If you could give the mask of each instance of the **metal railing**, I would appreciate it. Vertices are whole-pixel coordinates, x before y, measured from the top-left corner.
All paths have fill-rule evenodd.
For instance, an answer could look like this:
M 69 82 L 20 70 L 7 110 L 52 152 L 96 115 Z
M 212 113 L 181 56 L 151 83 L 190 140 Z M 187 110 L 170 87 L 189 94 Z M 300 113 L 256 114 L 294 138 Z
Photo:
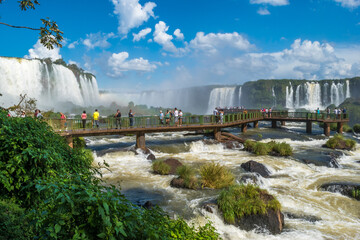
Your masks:
M 318 120 L 345 120 L 349 118 L 348 114 L 342 114 L 334 115 L 336 114 L 302 112 L 274 111 L 271 113 L 265 113 L 255 110 L 247 112 L 242 112 L 230 114 L 226 114 L 222 116 L 206 115 L 191 115 L 182 117 L 176 124 L 173 116 L 167 124 L 164 117 L 162 124 L 158 116 L 151 116 L 133 117 L 132 125 L 129 117 L 121 117 L 121 123 L 119 127 L 123 129 L 132 128 L 143 128 L 166 127 L 189 126 L 195 126 L 225 124 L 246 121 L 267 119 L 276 118 L 283 118 L 284 120 L 293 119 L 300 119 L 317 121 Z M 82 119 L 44 119 L 54 130 L 58 130 L 99 129 L 114 129 L 117 127 L 116 122 L 116 118 L 112 117 L 107 118 L 99 118 L 99 127 L 95 126 L 95 122 L 91 119 L 87 119 L 84 128 Z

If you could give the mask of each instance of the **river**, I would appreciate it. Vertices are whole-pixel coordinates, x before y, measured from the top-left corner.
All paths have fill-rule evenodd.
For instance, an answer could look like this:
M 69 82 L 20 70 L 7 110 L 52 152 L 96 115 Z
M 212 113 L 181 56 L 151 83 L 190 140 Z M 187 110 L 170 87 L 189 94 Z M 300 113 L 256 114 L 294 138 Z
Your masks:
M 259 187 L 266 189 L 280 201 L 285 218 L 285 224 L 284 231 L 278 235 L 271 235 L 267 232 L 251 231 L 245 231 L 231 225 L 224 224 L 219 214 L 206 212 L 201 206 L 205 202 L 215 199 L 220 191 L 207 189 L 198 191 L 193 190 L 172 188 L 169 184 L 173 176 L 162 176 L 153 174 L 151 168 L 152 161 L 146 159 L 143 154 L 135 154 L 133 150 L 136 137 L 130 136 L 91 137 L 86 139 L 88 147 L 94 152 L 95 162 L 101 162 L 106 161 L 110 166 L 110 171 L 103 169 L 103 178 L 105 182 L 119 186 L 128 199 L 137 204 L 142 204 L 149 201 L 160 206 L 172 216 L 179 215 L 196 224 L 203 224 L 210 219 L 223 239 L 360 239 L 360 202 L 337 193 L 326 192 L 318 188 L 324 183 L 342 181 L 360 183 L 360 146 L 354 151 L 335 151 L 322 148 L 327 138 L 322 134 L 322 129 L 314 125 L 312 135 L 305 134 L 305 124 L 291 123 L 284 127 L 272 130 L 268 124 L 261 125 L 258 129 L 251 128 L 243 135 L 238 128 L 226 129 L 230 132 L 248 138 L 265 141 L 273 139 L 289 143 L 294 148 L 294 155 L 288 158 L 267 156 L 259 156 L 237 149 L 226 149 L 221 143 L 204 143 L 202 135 L 188 136 L 187 132 L 146 134 L 146 146 L 151 149 L 157 159 L 177 158 L 182 162 L 198 168 L 201 164 L 211 161 L 219 162 L 232 170 L 238 183 L 245 173 L 240 164 L 252 160 L 265 164 L 271 172 L 271 178 L 260 178 Z M 325 161 L 332 152 L 341 156 L 337 160 L 340 165 L 339 168 L 309 164 L 305 164 L 303 160 L 311 160 L 319 162 Z M 359 144 L 360 138 L 355 136 L 355 138 Z

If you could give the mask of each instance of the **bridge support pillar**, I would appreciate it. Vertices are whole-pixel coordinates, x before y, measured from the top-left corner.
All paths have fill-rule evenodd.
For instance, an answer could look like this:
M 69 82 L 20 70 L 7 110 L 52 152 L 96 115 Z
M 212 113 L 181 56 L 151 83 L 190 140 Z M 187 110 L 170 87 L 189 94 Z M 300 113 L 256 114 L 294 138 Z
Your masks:
M 69 148 L 73 148 L 73 139 L 72 135 L 68 135 L 67 137 L 66 135 L 66 140 L 67 144 L 71 147 Z
M 136 135 L 136 148 L 144 149 L 146 148 L 145 141 L 145 133 L 143 132 L 137 132 Z
M 276 120 L 272 120 L 272 128 L 277 128 L 277 121 Z
M 254 128 L 258 128 L 259 124 L 258 121 L 255 121 L 254 124 L 253 128 L 254 126 Z
M 311 134 L 312 132 L 312 122 L 311 121 L 307 121 L 306 124 L 306 133 Z
M 337 133 L 342 134 L 343 132 L 343 123 L 342 122 L 338 122 L 337 125 Z
M 285 126 L 285 121 L 281 121 L 281 126 Z
M 214 139 L 217 141 L 221 141 L 221 129 L 219 128 L 214 128 L 213 132 L 214 136 Z
M 330 123 L 324 122 L 324 135 L 326 136 L 330 136 Z
M 247 123 L 243 123 L 245 124 L 242 124 L 241 129 L 243 133 L 244 131 L 244 134 L 247 130 Z

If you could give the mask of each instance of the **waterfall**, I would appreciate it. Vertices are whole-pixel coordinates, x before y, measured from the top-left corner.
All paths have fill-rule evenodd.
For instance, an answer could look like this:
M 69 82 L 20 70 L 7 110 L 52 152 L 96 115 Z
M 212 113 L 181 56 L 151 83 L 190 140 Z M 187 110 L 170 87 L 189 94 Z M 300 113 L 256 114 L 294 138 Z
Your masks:
M 327 104 L 329 100 L 328 97 L 328 83 L 325 83 L 323 86 L 323 99 L 322 103 L 323 101 L 323 106 L 328 106 L 328 104 Z
M 321 88 L 319 83 L 311 82 L 307 82 L 305 85 L 305 93 L 307 102 L 305 106 L 303 106 L 304 108 L 314 110 L 312 109 L 322 108 L 321 93 Z
M 293 95 L 293 88 L 290 82 L 290 86 L 286 86 L 286 108 L 292 109 L 294 108 Z
M 300 95 L 301 85 L 299 85 L 296 87 L 295 98 L 295 108 L 299 108 L 300 106 Z
M 224 87 L 222 88 L 215 88 L 211 91 L 208 104 L 208 111 L 206 112 L 210 113 L 217 107 L 232 107 L 234 104 L 234 98 L 235 88 L 237 87 Z
M 272 108 L 273 106 L 273 108 L 276 107 L 277 104 L 276 99 L 276 93 L 275 95 L 274 85 L 272 88 L 272 96 L 274 100 Z
M 346 80 L 346 98 L 350 98 L 351 96 L 350 95 L 350 91 L 349 80 Z
M 241 98 L 242 90 L 242 86 L 239 86 L 239 90 L 238 101 L 238 105 L 240 108 L 241 104 Z
M 31 60 L 15 58 L 0 57 L 0 91 L 3 95 L 1 100 L 5 106 L 9 106 L 17 102 L 20 94 L 26 94 L 30 97 L 36 99 L 39 107 L 54 107 L 61 102 L 71 102 L 76 105 L 85 106 L 93 105 L 97 103 L 99 96 L 97 83 L 95 77 L 90 77 L 84 74 L 77 76 L 67 67 L 60 65 L 48 63 L 38 60 Z
M 345 99 L 344 90 L 344 85 L 343 83 L 339 83 L 335 84 L 334 81 L 331 85 L 330 92 L 331 99 L 331 104 L 335 104 L 337 106 L 341 104 Z M 349 93 L 346 93 L 346 97 L 347 95 Z

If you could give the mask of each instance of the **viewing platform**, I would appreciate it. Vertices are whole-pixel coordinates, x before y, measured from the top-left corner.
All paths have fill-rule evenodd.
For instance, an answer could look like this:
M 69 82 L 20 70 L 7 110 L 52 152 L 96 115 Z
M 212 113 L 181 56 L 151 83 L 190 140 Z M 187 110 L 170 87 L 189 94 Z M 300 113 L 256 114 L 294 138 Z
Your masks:
M 62 136 L 66 138 L 72 148 L 73 137 L 103 136 L 108 135 L 121 135 L 132 134 L 136 135 L 136 148 L 145 148 L 145 133 L 168 132 L 193 131 L 206 130 L 212 130 L 216 140 L 221 140 L 221 129 L 231 127 L 240 127 L 242 132 L 246 132 L 248 125 L 252 123 L 254 128 L 259 127 L 259 121 L 270 121 L 272 128 L 277 128 L 279 123 L 284 126 L 286 122 L 306 122 L 306 132 L 312 134 L 312 123 L 317 122 L 324 126 L 324 135 L 330 136 L 330 124 L 337 124 L 337 132 L 342 134 L 343 128 L 343 124 L 349 121 L 347 113 L 338 115 L 332 114 L 301 112 L 275 111 L 266 114 L 257 110 L 249 110 L 245 111 L 239 110 L 238 112 L 224 115 L 222 119 L 218 116 L 210 115 L 196 115 L 186 116 L 182 118 L 182 123 L 175 124 L 173 117 L 169 124 L 161 124 L 159 117 L 155 116 L 133 117 L 133 126 L 130 126 L 130 119 L 127 117 L 121 117 L 121 128 L 116 129 L 116 121 L 114 117 L 110 118 L 101 118 L 99 121 L 99 128 L 93 126 L 93 121 L 88 118 L 85 128 L 82 128 L 82 119 L 69 119 L 65 120 L 57 119 L 46 119 L 49 125 Z

